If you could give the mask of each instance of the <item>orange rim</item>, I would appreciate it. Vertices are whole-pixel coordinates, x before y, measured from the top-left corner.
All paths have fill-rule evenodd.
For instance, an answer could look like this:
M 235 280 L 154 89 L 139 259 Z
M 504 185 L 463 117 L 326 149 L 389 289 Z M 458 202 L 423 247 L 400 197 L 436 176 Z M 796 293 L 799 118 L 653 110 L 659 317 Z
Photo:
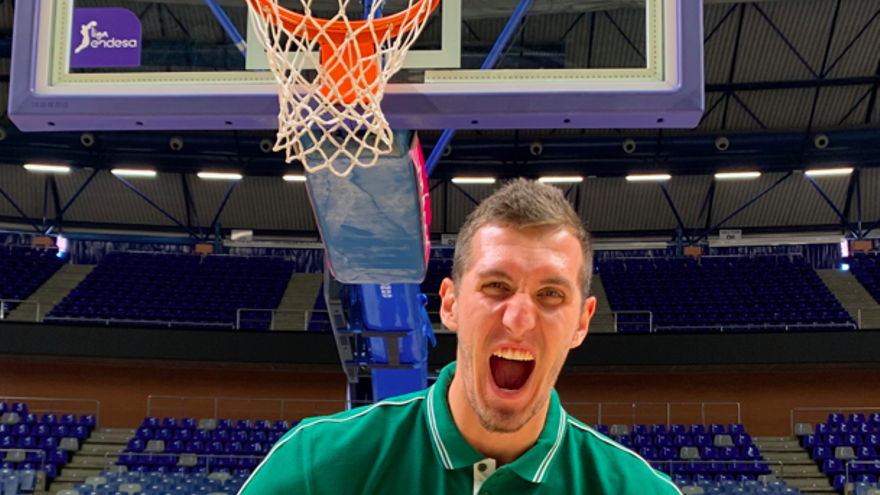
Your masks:
M 373 40 L 372 31 L 382 34 L 389 33 L 391 37 L 396 37 L 413 29 L 415 25 L 409 21 L 417 19 L 416 24 L 423 22 L 435 11 L 441 0 L 419 0 L 409 8 L 392 15 L 371 20 L 357 21 L 333 21 L 308 17 L 277 5 L 279 14 L 277 19 L 288 33 L 293 33 L 305 23 L 308 35 L 313 38 L 319 36 L 322 31 L 332 38 L 343 36 L 371 25 L 371 29 L 365 29 L 357 38 L 359 42 L 368 42 Z M 257 11 L 263 13 L 265 8 L 271 11 L 276 8 L 271 0 L 245 0 Z M 274 24 L 277 18 L 273 15 L 263 16 Z M 429 7 L 421 14 L 409 14 L 421 11 L 424 6 Z

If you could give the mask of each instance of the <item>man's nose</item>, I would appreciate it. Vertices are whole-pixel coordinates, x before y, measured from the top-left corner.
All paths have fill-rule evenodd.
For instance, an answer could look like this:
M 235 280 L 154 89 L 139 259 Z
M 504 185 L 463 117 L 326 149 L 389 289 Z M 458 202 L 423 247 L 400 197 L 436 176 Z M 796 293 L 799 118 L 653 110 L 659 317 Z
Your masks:
M 535 327 L 537 317 L 536 314 L 537 309 L 535 302 L 528 293 L 518 292 L 507 300 L 504 312 L 503 323 L 508 333 L 515 339 L 521 339 L 524 335 Z

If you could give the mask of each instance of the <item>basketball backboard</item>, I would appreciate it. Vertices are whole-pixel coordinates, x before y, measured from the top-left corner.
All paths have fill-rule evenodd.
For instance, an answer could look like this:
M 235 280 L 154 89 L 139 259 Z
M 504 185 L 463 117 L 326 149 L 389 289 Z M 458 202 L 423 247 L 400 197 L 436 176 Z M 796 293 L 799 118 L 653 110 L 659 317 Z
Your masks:
M 517 5 L 517 0 L 444 0 L 387 90 L 382 106 L 392 126 L 407 129 L 599 128 L 696 127 L 703 110 L 702 1 L 696 0 L 536 0 L 495 70 L 477 70 Z M 245 0 L 34 0 L 16 5 L 9 112 L 16 125 L 25 131 L 228 129 L 277 129 L 278 90 L 248 16 Z M 387 0 L 386 12 L 405 7 L 401 0 Z M 330 17 L 337 8 L 337 0 L 322 0 Z

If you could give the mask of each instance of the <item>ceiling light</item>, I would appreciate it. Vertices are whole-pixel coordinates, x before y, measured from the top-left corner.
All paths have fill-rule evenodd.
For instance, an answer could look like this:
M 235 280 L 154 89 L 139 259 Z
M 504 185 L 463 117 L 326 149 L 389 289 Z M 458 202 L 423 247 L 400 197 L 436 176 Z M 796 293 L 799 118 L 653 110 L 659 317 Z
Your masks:
M 762 174 L 759 172 L 730 172 L 726 173 L 715 173 L 715 179 L 723 180 L 730 179 L 748 179 L 759 178 Z
M 283 180 L 290 182 L 306 182 L 306 176 L 304 175 L 283 175 Z
M 491 177 L 458 177 L 451 179 L 452 183 L 459 184 L 494 184 L 496 181 L 496 179 Z
M 114 169 L 110 171 L 114 175 L 121 177 L 142 177 L 153 178 L 157 176 L 157 172 L 153 170 L 139 169 Z
M 577 176 L 544 176 L 546 177 L 541 177 L 537 180 L 542 183 L 579 183 L 583 181 L 583 177 Z
M 853 168 L 836 168 L 834 169 L 828 169 L 810 170 L 805 172 L 806 175 L 814 177 L 819 176 L 846 175 L 853 173 Z
M 229 173 L 207 172 L 200 172 L 196 175 L 201 179 L 222 180 L 238 180 L 242 179 L 242 175 L 235 173 Z
M 634 182 L 639 181 L 665 181 L 671 179 L 671 175 L 667 174 L 652 174 L 648 175 L 628 175 L 625 180 Z
M 72 170 L 67 166 L 52 165 L 36 164 L 26 164 L 22 166 L 27 170 L 34 172 L 51 173 L 68 173 Z

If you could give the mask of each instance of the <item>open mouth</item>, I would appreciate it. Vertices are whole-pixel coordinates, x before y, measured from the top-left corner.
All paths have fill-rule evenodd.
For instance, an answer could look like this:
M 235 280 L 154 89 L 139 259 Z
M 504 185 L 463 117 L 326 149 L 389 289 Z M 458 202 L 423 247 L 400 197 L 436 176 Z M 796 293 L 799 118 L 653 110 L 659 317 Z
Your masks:
M 490 359 L 490 369 L 492 377 L 497 387 L 502 390 L 511 391 L 518 391 L 526 384 L 535 366 L 535 358 L 529 351 L 502 349 L 493 353 Z

